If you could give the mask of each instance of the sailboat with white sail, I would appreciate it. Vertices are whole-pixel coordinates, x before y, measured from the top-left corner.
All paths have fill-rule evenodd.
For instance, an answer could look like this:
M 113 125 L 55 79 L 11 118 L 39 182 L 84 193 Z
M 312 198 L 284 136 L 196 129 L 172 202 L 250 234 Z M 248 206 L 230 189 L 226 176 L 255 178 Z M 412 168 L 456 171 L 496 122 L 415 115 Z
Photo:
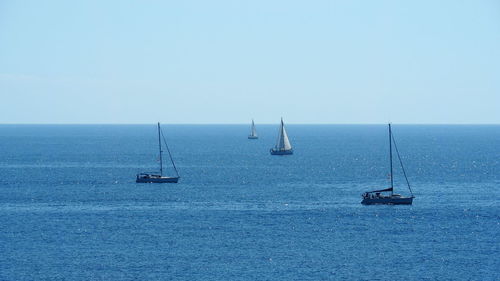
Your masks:
M 258 135 L 257 134 L 256 129 L 253 118 L 252 120 L 251 128 L 251 132 L 249 136 L 248 135 L 248 139 L 258 139 Z
M 155 173 L 143 173 L 137 174 L 136 179 L 136 183 L 177 183 L 180 177 L 172 157 L 169 148 L 162 131 L 159 122 L 157 126 L 158 130 L 158 134 L 159 156 L 160 170 L 159 174 Z M 174 170 L 177 176 L 163 176 L 163 160 L 162 153 L 163 155 L 162 144 L 162 139 L 166 148 L 171 162 Z
M 391 124 L 388 124 L 389 132 L 389 147 L 390 169 L 390 187 L 385 189 L 371 191 L 363 193 L 362 196 L 363 199 L 361 203 L 365 205 L 375 205 L 379 204 L 392 205 L 411 205 L 415 197 L 412 192 L 401 158 L 398 151 L 396 143 L 392 134 Z M 393 163 L 393 156 L 392 143 L 395 149 L 409 190 L 411 195 L 410 197 L 406 197 L 399 194 L 394 193 Z
M 293 150 L 291 145 L 284 125 L 283 118 L 281 118 L 281 122 L 279 130 L 277 142 L 275 146 L 271 149 L 270 150 L 271 155 L 291 155 L 293 154 Z

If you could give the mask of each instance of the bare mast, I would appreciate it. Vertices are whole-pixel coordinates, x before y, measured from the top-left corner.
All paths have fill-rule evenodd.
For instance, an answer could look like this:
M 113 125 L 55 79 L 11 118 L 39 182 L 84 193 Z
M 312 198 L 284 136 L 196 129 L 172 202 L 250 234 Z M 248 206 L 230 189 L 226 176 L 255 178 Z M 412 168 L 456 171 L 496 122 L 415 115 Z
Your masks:
M 391 190 L 391 197 L 393 194 L 393 169 L 392 152 L 392 134 L 391 125 L 389 122 L 389 135 L 390 159 L 390 172 Z
M 158 136 L 159 146 L 160 160 L 159 158 L 160 162 L 160 176 L 164 175 L 163 174 L 162 156 L 162 152 L 161 139 L 161 133 L 160 124 L 158 121 Z

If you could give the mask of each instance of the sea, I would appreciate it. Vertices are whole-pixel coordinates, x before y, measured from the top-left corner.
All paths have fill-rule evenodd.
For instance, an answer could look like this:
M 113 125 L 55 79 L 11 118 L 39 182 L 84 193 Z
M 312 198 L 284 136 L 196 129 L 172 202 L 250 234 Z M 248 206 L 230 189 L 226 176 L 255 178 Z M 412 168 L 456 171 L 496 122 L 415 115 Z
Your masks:
M 361 205 L 361 193 L 389 187 L 389 146 L 387 125 L 287 125 L 287 130 L 295 154 L 287 156 L 271 156 L 268 150 L 275 145 L 279 125 L 256 125 L 259 139 L 249 141 L 250 125 L 162 125 L 163 131 L 181 178 L 177 184 L 135 184 L 136 173 L 159 170 L 156 124 L 144 125 L 0 125 L 0 280 L 500 280 L 500 125 L 393 125 L 394 137 L 415 198 L 412 206 Z M 395 192 L 410 196 L 396 153 L 393 173 Z M 164 161 L 166 175 L 176 174 L 165 152 Z

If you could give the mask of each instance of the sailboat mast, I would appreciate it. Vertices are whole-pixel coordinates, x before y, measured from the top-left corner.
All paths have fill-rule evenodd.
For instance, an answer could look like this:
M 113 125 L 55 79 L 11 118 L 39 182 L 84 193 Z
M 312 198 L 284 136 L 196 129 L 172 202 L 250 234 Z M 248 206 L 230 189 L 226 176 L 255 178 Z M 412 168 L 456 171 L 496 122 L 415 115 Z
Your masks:
M 158 137 L 159 145 L 160 165 L 160 176 L 164 175 L 163 174 L 162 156 L 161 137 L 160 124 L 158 121 Z
M 392 134 L 391 125 L 389 122 L 389 138 L 390 156 L 390 172 L 391 190 L 391 196 L 393 193 L 393 169 L 392 152 Z

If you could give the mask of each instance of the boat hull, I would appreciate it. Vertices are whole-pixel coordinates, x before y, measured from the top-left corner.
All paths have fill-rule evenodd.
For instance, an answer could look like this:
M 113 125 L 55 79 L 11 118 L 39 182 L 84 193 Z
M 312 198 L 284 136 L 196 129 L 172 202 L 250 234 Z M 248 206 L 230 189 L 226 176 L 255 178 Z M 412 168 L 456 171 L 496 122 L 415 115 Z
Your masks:
M 258 136 L 253 136 L 249 135 L 248 138 L 249 139 L 258 139 Z
M 271 155 L 291 155 L 293 154 L 293 150 L 277 150 L 271 149 L 270 152 Z
M 412 205 L 413 199 L 413 197 L 391 197 L 387 196 L 389 197 L 369 198 L 363 198 L 361 204 L 366 205 Z
M 180 177 L 166 177 L 154 175 L 138 175 L 136 179 L 136 183 L 177 183 L 179 178 Z

